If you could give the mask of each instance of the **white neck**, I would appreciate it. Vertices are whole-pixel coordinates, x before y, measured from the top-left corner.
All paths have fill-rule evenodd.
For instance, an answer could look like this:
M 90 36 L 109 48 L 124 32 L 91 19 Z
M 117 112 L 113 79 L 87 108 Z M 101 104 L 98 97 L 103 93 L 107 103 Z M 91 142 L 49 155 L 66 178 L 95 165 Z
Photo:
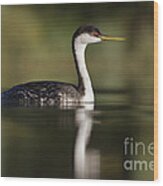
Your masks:
M 94 95 L 92 86 L 90 77 L 88 72 L 87 69 L 85 61 L 85 51 L 87 44 L 83 44 L 81 43 L 79 38 L 77 38 L 74 43 L 74 47 L 75 51 L 76 59 L 78 70 L 83 83 L 84 93 L 83 97 L 81 99 L 82 102 L 94 102 Z

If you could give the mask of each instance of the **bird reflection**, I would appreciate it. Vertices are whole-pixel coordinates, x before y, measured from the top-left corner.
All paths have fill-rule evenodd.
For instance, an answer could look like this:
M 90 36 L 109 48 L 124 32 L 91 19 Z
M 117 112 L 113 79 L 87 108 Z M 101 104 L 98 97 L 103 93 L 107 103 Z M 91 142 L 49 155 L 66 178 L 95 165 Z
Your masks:
M 75 142 L 74 155 L 74 174 L 75 178 L 99 178 L 100 162 L 100 154 L 98 150 L 88 148 L 89 140 L 90 142 L 91 133 L 93 125 L 93 116 L 94 104 L 85 104 L 87 105 L 83 105 L 83 107 L 77 109 L 75 115 L 75 121 L 78 127 L 77 134 Z

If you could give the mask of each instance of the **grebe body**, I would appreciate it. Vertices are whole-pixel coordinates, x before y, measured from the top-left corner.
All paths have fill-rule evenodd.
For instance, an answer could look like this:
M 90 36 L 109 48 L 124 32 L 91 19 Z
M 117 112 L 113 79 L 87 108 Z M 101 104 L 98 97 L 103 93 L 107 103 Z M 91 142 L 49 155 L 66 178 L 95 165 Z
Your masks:
M 34 106 L 51 106 L 60 105 L 74 104 L 78 104 L 80 101 L 80 96 L 81 96 L 77 89 L 77 87 L 71 84 L 58 82 L 48 81 L 40 81 L 38 82 L 31 82 L 15 86 L 2 94 L 2 104 L 9 105 L 29 106 L 33 105 Z

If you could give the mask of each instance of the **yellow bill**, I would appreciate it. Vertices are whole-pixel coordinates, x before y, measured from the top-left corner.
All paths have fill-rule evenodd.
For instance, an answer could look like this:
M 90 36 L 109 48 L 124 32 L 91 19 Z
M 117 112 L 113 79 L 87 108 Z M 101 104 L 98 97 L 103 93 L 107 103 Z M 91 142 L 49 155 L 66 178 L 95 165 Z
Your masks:
M 102 35 L 98 37 L 102 38 L 101 39 L 101 40 L 106 41 L 124 41 L 127 39 L 123 37 L 114 37 Z

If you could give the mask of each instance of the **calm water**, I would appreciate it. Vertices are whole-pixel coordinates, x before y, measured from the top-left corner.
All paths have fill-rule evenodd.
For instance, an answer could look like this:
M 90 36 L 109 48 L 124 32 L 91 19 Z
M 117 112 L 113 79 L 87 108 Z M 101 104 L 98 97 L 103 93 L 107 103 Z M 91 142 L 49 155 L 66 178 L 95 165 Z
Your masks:
M 82 107 L 70 109 L 61 108 L 2 108 L 2 176 L 13 177 L 35 177 L 58 178 L 81 178 L 114 179 L 132 179 L 153 180 L 153 171 L 147 170 L 128 171 L 124 169 L 123 164 L 126 159 L 133 160 L 146 160 L 148 163 L 154 159 L 149 153 L 143 154 L 142 148 L 140 147 L 137 155 L 124 154 L 124 139 L 127 137 L 133 138 L 133 142 L 143 142 L 146 146 L 153 141 L 153 115 L 152 108 L 146 106 L 139 107 L 121 102 L 117 103 L 116 102 L 112 103 L 103 101 L 99 101 L 100 97 L 109 97 L 109 95 L 99 94 L 95 105 L 86 105 Z M 118 97 L 125 97 L 125 95 L 120 95 L 119 93 Z

